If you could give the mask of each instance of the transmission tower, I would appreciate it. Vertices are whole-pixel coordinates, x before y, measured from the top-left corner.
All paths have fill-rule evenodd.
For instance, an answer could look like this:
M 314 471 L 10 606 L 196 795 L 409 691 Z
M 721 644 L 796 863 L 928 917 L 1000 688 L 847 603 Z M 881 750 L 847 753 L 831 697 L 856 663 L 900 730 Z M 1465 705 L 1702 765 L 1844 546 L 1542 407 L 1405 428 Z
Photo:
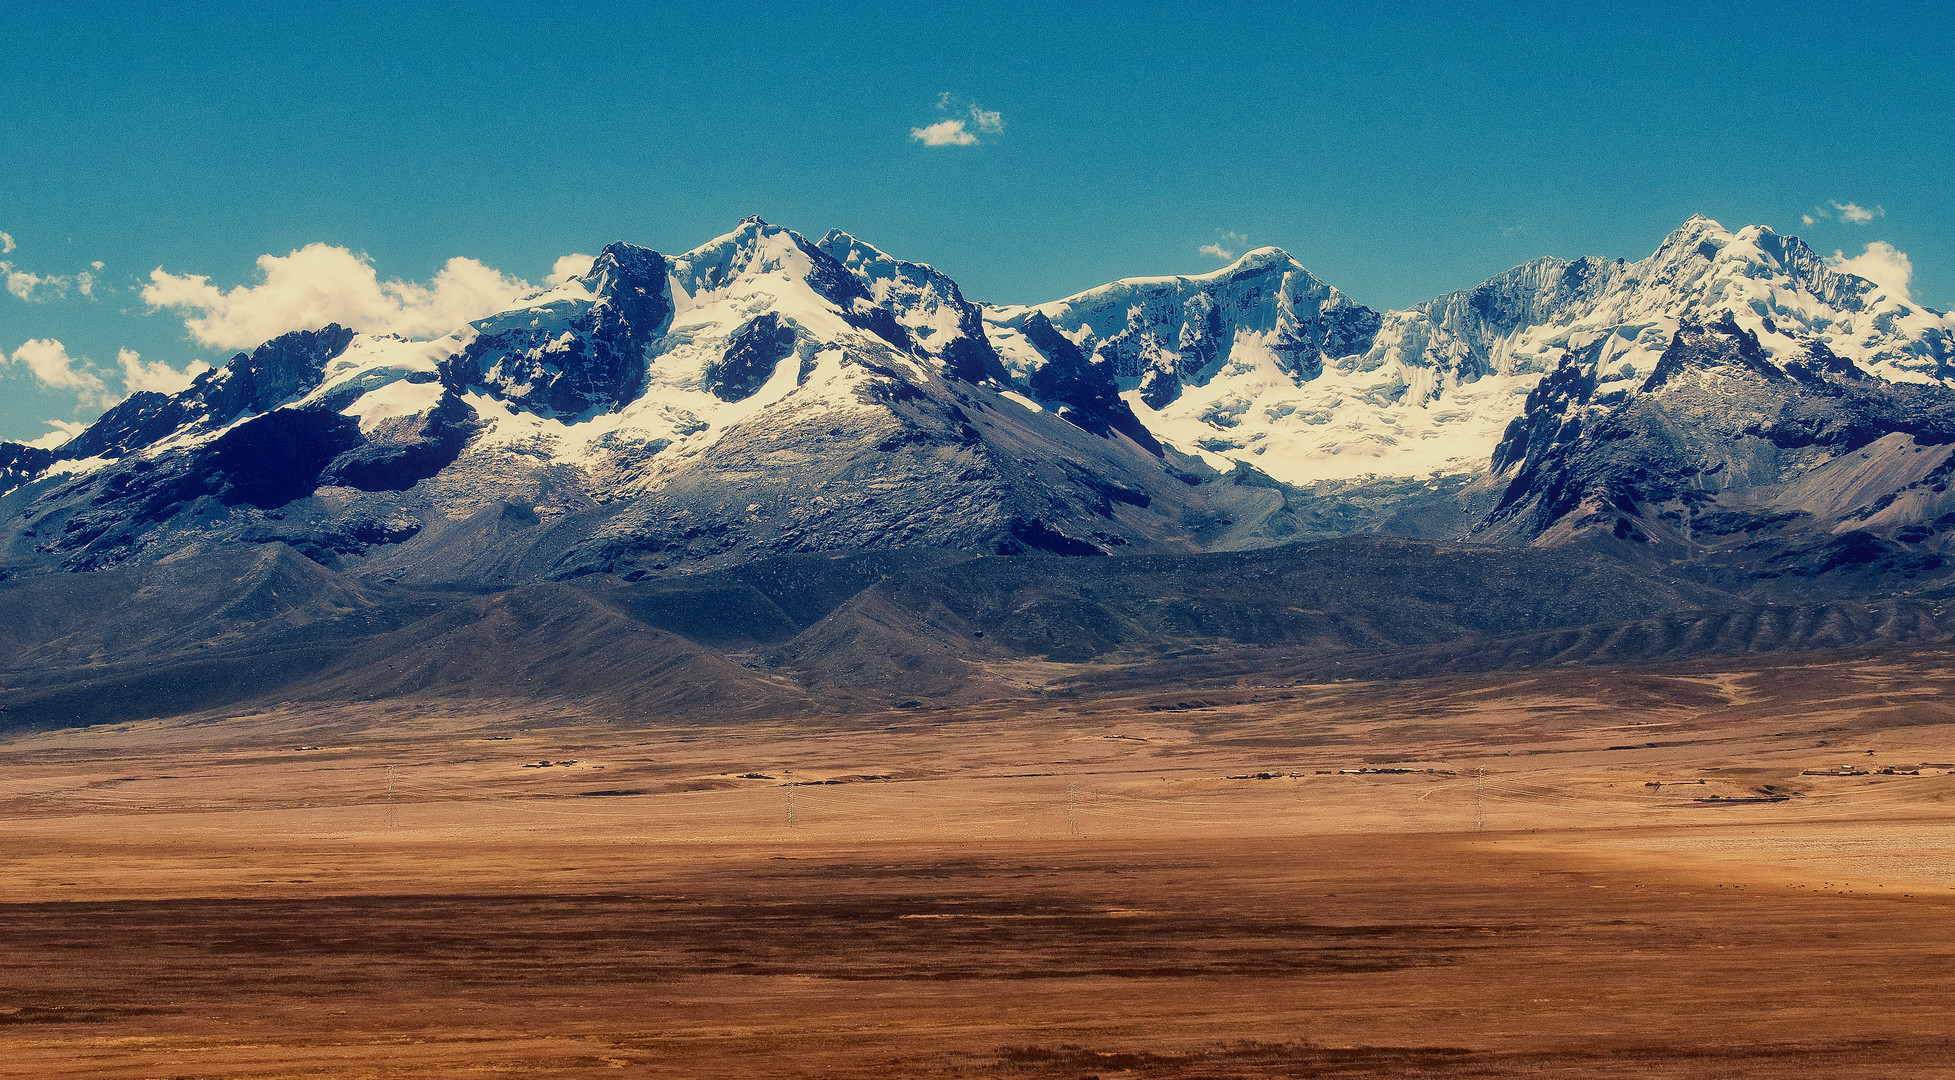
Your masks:
M 1078 836 L 1077 803 L 1077 783 L 1069 783 L 1068 792 L 1068 828 L 1069 836 Z
M 788 778 L 787 791 L 786 825 L 791 828 L 796 825 L 795 790 L 796 785 L 792 778 L 791 772 L 787 772 L 783 774 Z
M 1484 831 L 1485 823 L 1484 812 L 1485 776 L 1484 766 L 1480 766 L 1477 770 L 1475 802 L 1475 833 Z
M 385 813 L 385 826 L 390 827 L 396 827 L 397 821 L 394 798 L 395 766 L 390 764 L 387 768 L 387 797 Z

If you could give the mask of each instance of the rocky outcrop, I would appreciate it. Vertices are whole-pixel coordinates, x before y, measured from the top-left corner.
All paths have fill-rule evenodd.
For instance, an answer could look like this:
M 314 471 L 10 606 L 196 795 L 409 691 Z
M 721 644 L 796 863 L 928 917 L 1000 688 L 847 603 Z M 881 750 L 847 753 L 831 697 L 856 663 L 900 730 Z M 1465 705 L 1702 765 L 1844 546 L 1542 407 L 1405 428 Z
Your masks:
M 816 246 L 854 276 L 867 300 L 890 312 L 916 350 L 936 359 L 950 377 L 973 383 L 991 381 L 1004 386 L 1011 380 L 985 331 L 981 309 L 965 299 L 955 281 L 930 266 L 896 259 L 837 229 L 826 234 Z
M 771 378 L 779 362 L 793 354 L 796 338 L 792 323 L 784 322 L 776 313 L 768 312 L 757 316 L 736 334 L 726 347 L 722 360 L 709 371 L 708 389 L 721 400 L 728 402 L 742 401 L 754 394 Z
M 667 261 L 655 251 L 617 242 L 604 248 L 582 281 L 588 296 L 555 300 L 540 307 L 521 308 L 477 323 L 477 334 L 460 353 L 441 365 L 447 383 L 458 390 L 476 389 L 526 411 L 553 418 L 576 417 L 615 410 L 636 399 L 644 391 L 645 349 L 661 335 L 673 311 L 666 278 Z
M 1061 416 L 1086 430 L 1104 436 L 1110 431 L 1119 431 L 1158 457 L 1164 451 L 1119 395 L 1117 384 L 1107 366 L 1090 362 L 1072 342 L 1059 333 L 1041 313 L 1033 313 L 1024 326 L 1025 337 L 1048 361 L 1029 378 L 1029 387 L 1037 398 L 1062 405 Z
M 1804 567 L 1809 576 L 1882 559 L 1898 550 L 1928 552 L 1918 570 L 1935 568 L 1948 541 L 1942 517 L 1955 511 L 1946 480 L 1955 469 L 1955 392 L 1938 386 L 1874 381 L 1823 349 L 1782 365 L 1767 357 L 1756 335 L 1727 317 L 1708 324 L 1684 323 L 1640 386 L 1620 376 L 1598 378 L 1593 362 L 1571 356 L 1528 396 L 1526 413 L 1511 424 L 1492 458 L 1500 499 L 1474 535 L 1486 540 L 1534 543 L 1611 542 L 1654 558 L 1753 564 L 1763 578 L 1781 577 L 1787 564 Z

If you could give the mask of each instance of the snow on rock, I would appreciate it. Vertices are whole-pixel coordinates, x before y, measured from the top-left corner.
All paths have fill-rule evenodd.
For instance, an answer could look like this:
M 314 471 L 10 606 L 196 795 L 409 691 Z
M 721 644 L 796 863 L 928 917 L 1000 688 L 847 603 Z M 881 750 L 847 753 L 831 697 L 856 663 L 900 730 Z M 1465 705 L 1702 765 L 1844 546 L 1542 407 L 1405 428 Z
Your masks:
M 1380 316 L 1321 281 L 1277 248 L 1251 250 L 1229 267 L 1200 276 L 1124 279 L 1063 300 L 1031 307 L 986 309 L 987 328 L 1007 368 L 1030 384 L 1032 374 L 1058 359 L 1050 348 L 1039 348 L 1027 330 L 1046 320 L 1071 344 L 1110 371 L 1122 395 L 1148 430 L 1188 452 L 1206 455 L 1226 469 L 1230 459 L 1249 461 L 1278 479 L 1300 481 L 1340 474 L 1308 458 L 1321 440 L 1311 426 L 1342 404 L 1342 395 L 1298 395 L 1295 390 L 1323 376 L 1326 359 L 1362 350 L 1375 336 Z M 1373 466 L 1341 473 L 1392 471 Z M 1367 391 L 1377 380 L 1361 379 Z
M 1274 247 L 1254 250 L 1227 268 L 1201 276 L 1126 279 L 1037 307 L 986 308 L 987 329 L 1012 376 L 1022 382 L 1052 360 L 1025 337 L 1026 320 L 1038 313 L 1113 374 L 1123 394 L 1152 433 L 1219 466 L 1239 460 L 1288 483 L 1482 470 L 1507 423 L 1522 412 L 1529 392 L 1568 357 L 1633 394 L 1638 375 L 1650 373 L 1684 320 L 1714 322 L 1727 314 L 1759 337 L 1770 356 L 1803 356 L 1815 342 L 1892 382 L 1944 381 L 1955 372 L 1955 318 L 1895 298 L 1866 280 L 1837 272 L 1801 241 L 1755 225 L 1734 233 L 1698 216 L 1674 232 L 1646 260 L 1537 259 L 1470 289 L 1382 315 L 1353 302 Z
M 875 303 L 891 312 L 917 349 L 937 359 L 951 375 L 973 383 L 990 379 L 1003 383 L 1010 379 L 987 333 L 979 307 L 967 301 L 954 281 L 928 265 L 898 260 L 845 233 L 832 229 L 817 245 L 855 276 Z
M 713 446 L 729 431 L 763 414 L 780 423 L 870 410 L 860 391 L 883 379 L 858 362 L 866 356 L 917 378 L 926 374 L 907 347 L 931 356 L 929 336 L 913 339 L 909 327 L 929 327 L 932 314 L 920 305 L 899 304 L 900 317 L 830 254 L 791 231 L 750 217 L 732 232 L 670 259 L 624 245 L 607 247 L 590 274 L 532 299 L 525 309 L 477 322 L 475 343 L 500 334 L 499 365 L 484 365 L 466 400 L 485 424 L 476 446 L 504 449 L 603 473 L 617 482 L 610 495 L 655 490 L 686 461 Z M 605 347 L 590 325 L 623 286 L 646 298 L 635 319 L 626 311 L 618 338 L 634 349 L 632 369 L 605 368 L 607 382 L 586 378 L 579 386 L 603 386 L 609 395 L 551 398 L 564 380 L 577 376 L 577 362 Z M 945 306 L 963 303 L 947 277 L 942 281 Z M 659 281 L 649 282 L 642 271 L 656 260 Z M 504 379 L 503 372 L 530 372 L 530 378 Z M 474 343 L 466 355 L 491 355 Z
M 1254 471 L 1290 484 L 1488 474 L 1511 426 L 1552 372 L 1592 384 L 1579 409 L 1611 410 L 1652 392 L 1660 361 L 1684 327 L 1730 324 L 1776 366 L 1838 361 L 1893 383 L 1944 383 L 1955 371 L 1955 320 L 1832 267 L 1798 239 L 1693 217 L 1643 260 L 1544 258 L 1404 311 L 1378 312 L 1354 301 L 1275 248 L 1260 248 L 1212 274 L 1125 279 L 1031 308 L 974 305 L 947 275 L 834 231 L 818 242 L 752 217 L 725 235 L 675 257 L 620 242 L 605 247 L 588 268 L 444 337 L 415 341 L 332 326 L 286 335 L 205 374 L 179 395 L 137 393 L 52 453 L 0 445 L 0 489 L 54 477 L 96 477 L 105 492 L 162 489 L 138 467 L 177 453 L 165 509 L 246 497 L 229 470 L 253 449 L 316 427 L 332 440 L 332 453 L 300 454 L 245 502 L 322 488 L 368 493 L 381 516 L 406 513 L 382 494 L 416 490 L 445 519 L 467 519 L 511 495 L 560 515 L 647 498 L 646 507 L 706 505 L 734 487 L 822 476 L 823 499 L 846 504 L 860 462 L 907 461 L 890 490 L 914 488 L 894 537 L 986 536 L 996 520 L 1067 550 L 1167 538 L 1181 487 L 1199 483 L 1175 449 L 1240 479 Z M 848 537 L 856 519 L 803 520 L 781 510 L 772 529 L 813 549 Z M 108 502 L 74 533 L 103 548 L 121 537 Z M 931 531 L 939 494 L 969 504 L 957 529 Z M 1092 529 L 1051 541 L 1057 507 Z M 1284 498 L 1237 484 L 1236 498 L 1281 508 Z M 1012 486 L 1045 469 L 1037 497 Z M 815 500 L 787 483 L 780 506 Z M 1176 488 L 1147 495 L 1162 475 Z

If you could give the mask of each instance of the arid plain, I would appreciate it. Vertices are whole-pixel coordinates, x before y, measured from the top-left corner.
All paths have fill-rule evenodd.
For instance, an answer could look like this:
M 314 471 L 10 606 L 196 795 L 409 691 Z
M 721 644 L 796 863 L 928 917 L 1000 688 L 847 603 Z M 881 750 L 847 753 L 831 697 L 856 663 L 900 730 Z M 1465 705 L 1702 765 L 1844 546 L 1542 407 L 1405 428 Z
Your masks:
M 0 1077 L 826 1076 L 969 1077 L 1955 1076 L 1955 675 L 1944 650 L 1623 671 L 1594 668 L 1414 681 L 1286 684 L 867 715 L 845 721 L 698 726 L 613 715 L 408 700 L 356 709 L 278 710 L 14 736 L 0 773 Z

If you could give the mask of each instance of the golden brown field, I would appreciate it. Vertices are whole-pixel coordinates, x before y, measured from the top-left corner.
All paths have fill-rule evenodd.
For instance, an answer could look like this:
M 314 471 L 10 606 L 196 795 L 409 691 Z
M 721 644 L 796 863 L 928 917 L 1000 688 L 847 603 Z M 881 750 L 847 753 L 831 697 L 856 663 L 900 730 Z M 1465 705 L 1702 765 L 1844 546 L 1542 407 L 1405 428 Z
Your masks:
M 439 704 L 122 725 L 13 738 L 0 778 L 0 1077 L 1002 1077 L 1955 1076 L 1955 727 L 1943 654 L 1661 674 L 1581 671 L 1412 683 L 1274 687 L 864 717 L 848 723 L 707 727 L 521 708 L 461 714 Z

